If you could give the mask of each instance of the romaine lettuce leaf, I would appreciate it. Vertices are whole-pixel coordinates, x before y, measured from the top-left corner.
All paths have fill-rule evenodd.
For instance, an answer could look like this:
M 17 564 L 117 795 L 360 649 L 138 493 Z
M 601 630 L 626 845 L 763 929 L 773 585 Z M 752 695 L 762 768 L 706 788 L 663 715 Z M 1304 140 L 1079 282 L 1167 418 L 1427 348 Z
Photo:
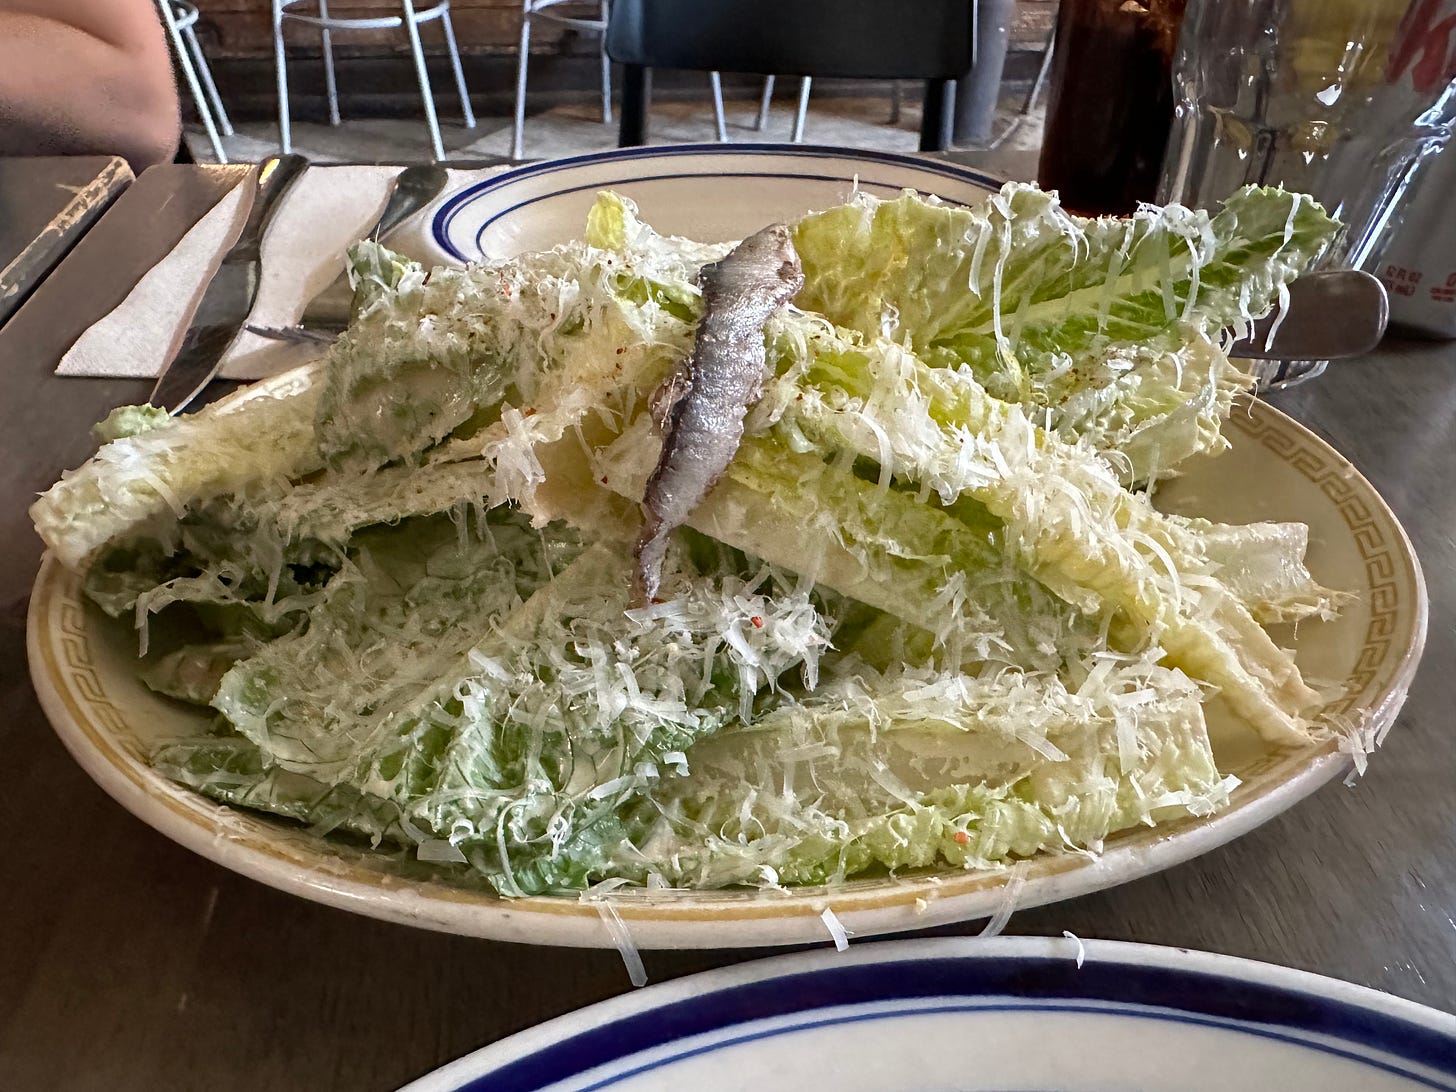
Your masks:
M 659 774 L 658 763 L 726 725 L 751 718 L 756 702 L 771 699 L 786 672 L 798 666 L 811 681 L 833 627 L 822 595 L 802 590 L 773 591 L 773 574 L 736 575 L 746 560 L 705 540 L 699 550 L 676 551 L 664 602 L 634 616 L 626 613 L 628 550 L 598 545 L 572 560 L 573 539 L 531 531 L 524 519 L 494 511 L 484 535 L 461 538 L 447 520 L 416 521 L 358 536 L 353 566 L 337 575 L 303 630 L 268 643 L 227 671 L 212 701 L 231 731 L 168 743 L 157 759 L 200 790 L 314 823 L 429 846 L 445 860 L 467 861 L 506 895 L 582 885 L 597 877 L 622 838 L 615 809 Z
M 447 519 L 415 521 L 358 535 L 349 564 L 329 581 L 322 601 L 310 610 L 306 627 L 269 643 L 228 671 L 211 702 L 240 733 L 257 744 L 267 762 L 331 783 L 342 780 L 370 781 L 369 764 L 377 764 L 411 707 L 448 686 L 468 650 L 490 633 L 492 626 L 549 579 L 550 569 L 541 537 L 521 520 L 498 514 L 483 537 L 464 533 Z
M 722 480 L 689 517 L 691 527 L 929 632 L 950 662 L 995 660 L 1053 670 L 1070 653 L 1093 645 L 1098 625 L 1019 571 L 1000 522 L 972 504 L 955 513 L 924 502 L 916 496 L 858 476 L 850 469 L 811 452 L 799 453 L 772 435 L 746 438 Z M 660 445 L 644 415 L 601 455 L 602 484 L 629 497 L 640 498 Z
M 1049 427 L 1066 440 L 1085 442 L 1105 458 L 1125 485 L 1155 481 L 1195 454 L 1216 454 L 1227 448 L 1221 425 L 1233 408 L 1235 398 L 1249 390 L 1252 378 L 1227 358 L 1223 351 L 1205 334 L 1186 327 L 1183 341 L 1175 350 L 1138 345 L 1111 347 L 1071 382 L 1060 385 L 1044 415 Z
M 1309 529 L 1305 524 L 1264 522 L 1246 525 L 1225 525 L 1197 519 L 1187 521 L 1219 579 L 1262 626 L 1310 618 L 1333 619 L 1339 605 L 1349 599 L 1348 594 L 1327 589 L 1314 580 L 1306 564 Z
M 111 411 L 106 418 L 92 427 L 92 434 L 101 443 L 139 435 L 170 424 L 174 418 L 164 409 L 149 404 L 121 406 Z
M 701 743 L 686 754 L 688 773 L 652 785 L 628 826 L 648 828 L 623 866 L 675 886 L 712 887 L 734 884 L 836 883 L 876 866 L 893 870 L 941 865 L 991 869 L 1040 852 L 1095 851 L 1115 831 L 1176 816 L 1208 814 L 1225 803 L 1230 785 L 1217 770 L 1204 726 L 1199 689 L 1183 675 L 1136 659 L 1107 658 L 1086 665 L 1074 686 L 1052 676 L 1007 671 L 977 676 L 911 669 L 835 680 L 800 704 L 777 709 L 748 728 L 734 728 Z
M 385 247 L 374 239 L 364 239 L 350 247 L 346 257 L 348 276 L 353 291 L 352 312 L 356 320 L 379 306 L 388 306 L 396 297 L 416 292 L 427 278 L 427 272 L 421 264 Z
M 674 297 L 696 300 L 696 288 L 680 286 L 660 299 L 633 288 L 647 276 L 678 283 L 646 256 L 632 257 L 575 242 L 550 251 L 459 269 L 436 269 L 426 282 L 409 282 L 368 309 L 335 344 L 328 357 L 328 382 L 317 417 L 319 445 L 334 468 L 363 472 L 398 461 L 417 464 L 427 450 L 446 439 L 467 447 L 499 421 L 503 402 L 526 414 L 563 410 L 561 395 L 581 389 L 595 395 L 599 409 L 642 398 L 662 376 L 662 352 L 677 356 L 690 347 L 692 308 Z M 662 248 L 655 257 L 670 271 L 682 266 L 674 250 Z
M 210 706 L 222 679 L 233 666 L 256 651 L 256 642 L 242 637 L 233 637 L 211 642 L 187 644 L 153 660 L 142 669 L 141 678 L 150 689 L 166 696 L 195 705 Z
M 473 675 L 459 690 L 466 717 L 452 737 L 438 786 L 412 812 L 436 830 L 450 831 L 470 863 L 506 895 L 582 886 L 607 877 L 625 836 L 617 814 L 623 803 L 637 797 L 696 741 L 735 723 L 745 723 L 787 683 L 813 684 L 820 656 L 827 652 L 833 621 L 809 590 L 777 589 L 774 575 L 763 569 L 745 579 L 732 573 L 738 564 L 713 547 L 694 561 L 679 551 L 660 604 L 626 615 L 629 553 L 595 547 L 553 580 L 472 654 Z
M 264 762 L 260 748 L 251 740 L 228 729 L 224 720 L 214 732 L 162 743 L 149 756 L 149 763 L 167 776 L 215 800 L 231 806 L 246 807 L 306 823 L 320 837 L 340 830 L 364 837 L 376 848 L 385 842 L 412 846 L 399 804 L 344 784 L 331 785 Z
M 1125 490 L 1107 463 L 1088 450 L 1035 425 L 1021 404 L 995 399 L 968 372 L 928 367 L 902 346 L 884 340 L 862 341 L 822 327 L 790 340 L 795 350 L 795 362 L 766 388 L 761 414 L 791 443 L 806 443 L 824 455 L 867 459 L 893 478 L 936 494 L 945 505 L 968 496 L 1005 524 L 1007 537 L 1025 569 L 1066 601 L 1094 614 L 1116 614 L 1138 634 L 1140 643 L 1160 644 L 1172 662 L 1194 677 L 1217 686 L 1237 712 L 1271 742 L 1294 745 L 1308 740 L 1308 719 L 1321 701 L 1301 680 L 1292 655 L 1278 648 L 1231 592 L 1219 583 L 1200 543 L 1184 523 L 1162 516 L 1144 495 Z
M 587 246 L 616 254 L 614 289 L 622 297 L 645 303 L 650 300 L 687 320 L 694 320 L 701 309 L 701 292 L 697 284 L 698 273 L 704 265 L 721 259 L 732 249 L 732 244 L 705 244 L 681 237 L 660 235 L 641 219 L 638 206 L 630 199 L 609 190 L 598 195 L 589 211 L 584 236 Z
M 867 336 L 885 336 L 911 347 L 933 363 L 964 362 L 998 395 L 1027 394 L 1032 378 L 1056 370 L 1065 360 L 1086 361 L 1112 344 L 1166 344 L 1186 321 L 1215 331 L 1263 314 L 1275 303 L 1281 286 L 1301 273 L 1333 237 L 1337 226 L 1312 199 L 1275 188 L 1247 187 L 1230 196 L 1217 216 L 1176 206 L 1143 206 L 1129 218 L 1088 220 L 1065 213 L 1053 193 L 1010 182 L 998 193 L 972 209 L 951 206 L 910 194 L 885 202 L 861 193 L 848 204 L 804 218 L 795 230 L 795 244 L 805 268 L 806 284 L 799 305 Z
M 82 569 L 108 544 L 123 537 L 150 536 L 169 542 L 173 525 L 195 502 L 246 490 L 259 484 L 307 475 L 320 467 L 313 424 L 321 386 L 322 368 L 310 366 L 293 373 L 286 382 L 275 384 L 267 395 L 248 388 L 165 425 L 105 443 L 82 467 L 67 473 L 32 505 L 30 513 L 38 533 L 55 556 L 69 568 Z
M 1054 194 L 1011 182 L 978 206 L 963 209 L 908 194 L 886 202 L 861 193 L 850 203 L 804 218 L 794 233 L 807 281 L 798 303 L 868 337 L 884 336 L 908 347 L 932 366 L 966 366 L 997 397 L 1047 409 L 1053 426 L 1083 436 L 1104 450 L 1116 450 L 1128 431 L 1193 405 L 1204 441 L 1217 440 L 1218 411 L 1243 381 L 1222 362 L 1205 383 L 1184 394 L 1184 359 L 1205 339 L 1267 312 L 1332 239 L 1338 227 L 1313 200 L 1275 188 L 1247 187 L 1230 197 L 1216 216 L 1175 206 L 1143 206 L 1129 218 L 1088 220 L 1065 213 Z M 1188 445 L 1186 433 L 1166 451 L 1150 453 L 1143 461 L 1156 468 L 1170 467 Z M 1092 410 L 1108 411 L 1112 402 L 1124 426 L 1109 433 Z

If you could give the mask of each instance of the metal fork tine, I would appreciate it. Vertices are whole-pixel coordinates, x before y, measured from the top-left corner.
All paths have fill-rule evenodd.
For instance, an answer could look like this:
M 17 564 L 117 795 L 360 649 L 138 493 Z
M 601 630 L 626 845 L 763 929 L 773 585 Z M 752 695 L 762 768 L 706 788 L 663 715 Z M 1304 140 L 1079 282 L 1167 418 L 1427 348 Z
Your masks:
M 297 344 L 308 344 L 331 345 L 337 338 L 340 331 L 327 331 L 296 326 L 286 327 L 274 327 L 254 325 L 249 324 L 247 328 L 250 332 L 265 338 Z

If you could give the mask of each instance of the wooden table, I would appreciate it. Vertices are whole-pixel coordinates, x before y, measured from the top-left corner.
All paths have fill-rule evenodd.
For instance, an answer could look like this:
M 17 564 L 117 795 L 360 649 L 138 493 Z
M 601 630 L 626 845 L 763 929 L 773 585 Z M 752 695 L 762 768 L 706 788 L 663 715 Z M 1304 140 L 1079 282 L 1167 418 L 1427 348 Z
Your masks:
M 117 156 L 72 156 L 68 157 L 0 157 L 0 326 L 7 320 L 134 177 L 126 161 Z
M 86 428 L 116 404 L 144 399 L 148 383 L 56 378 L 50 373 L 69 340 L 122 296 L 133 279 L 215 199 L 223 176 L 198 168 L 148 172 L 0 333 L 0 643 L 0 829 L 8 835 L 0 913 L 0 1087 L 19 1089 L 154 1089 L 383 1090 L 504 1035 L 630 988 L 617 952 L 557 950 L 456 938 L 377 922 L 302 901 L 232 874 L 172 844 L 116 806 L 70 760 L 43 719 L 27 679 L 23 638 L 27 594 L 41 552 L 24 512 L 32 496 L 90 453 Z M 1424 564 L 1432 601 L 1429 644 L 1406 709 L 1366 778 L 1351 790 L 1336 783 L 1229 847 L 1122 888 L 1014 915 L 1009 932 L 1127 939 L 1235 954 L 1312 970 L 1456 1010 L 1456 431 L 1456 344 L 1401 343 L 1332 368 L 1326 377 L 1273 399 L 1349 454 L 1403 518 Z M 643 953 L 650 976 L 658 981 L 766 952 Z M 941 935 L 974 932 L 970 925 L 934 930 Z

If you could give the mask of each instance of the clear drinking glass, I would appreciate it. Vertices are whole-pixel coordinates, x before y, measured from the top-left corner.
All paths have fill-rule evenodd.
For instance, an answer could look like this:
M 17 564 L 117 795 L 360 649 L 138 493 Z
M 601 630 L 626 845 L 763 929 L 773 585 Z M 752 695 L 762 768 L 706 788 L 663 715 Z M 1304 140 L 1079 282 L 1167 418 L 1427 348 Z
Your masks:
M 1188 0 L 1174 68 L 1175 118 L 1160 183 L 1159 200 L 1209 208 L 1246 183 L 1276 184 L 1312 195 L 1345 224 L 1344 232 L 1324 261 L 1327 266 L 1357 268 L 1371 263 L 1397 227 L 1404 193 L 1420 165 L 1445 143 L 1456 117 L 1456 0 Z M 1322 373 L 1325 361 L 1257 361 L 1264 385 L 1286 385 Z

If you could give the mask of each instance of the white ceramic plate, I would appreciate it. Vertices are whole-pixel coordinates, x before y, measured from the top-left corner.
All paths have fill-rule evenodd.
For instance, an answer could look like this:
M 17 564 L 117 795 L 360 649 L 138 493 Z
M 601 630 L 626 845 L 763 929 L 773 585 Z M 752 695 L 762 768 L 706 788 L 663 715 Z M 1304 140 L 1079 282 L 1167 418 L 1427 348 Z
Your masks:
M 294 824 L 217 805 L 156 774 L 143 760 L 154 741 L 197 729 L 198 713 L 151 694 L 136 677 L 136 638 L 129 626 L 107 618 L 83 599 L 79 579 L 47 558 L 34 586 L 27 627 L 32 676 L 43 706 L 65 745 L 105 790 L 154 828 L 208 858 L 281 889 L 372 916 L 468 935 L 550 944 L 609 947 L 615 942 L 598 906 L 554 897 L 509 901 L 446 883 L 405 880 L 382 858 L 344 842 L 317 838 Z M 1357 593 L 1337 622 L 1304 624 L 1297 645 L 1297 660 L 1308 676 L 1345 681 L 1346 692 L 1331 710 L 1373 734 L 1390 727 L 1402 705 L 1424 641 L 1427 607 L 1420 570 L 1402 528 L 1369 484 L 1329 446 L 1272 407 L 1257 402 L 1227 423 L 1234 449 L 1218 459 L 1200 459 L 1160 493 L 1165 505 L 1233 523 L 1269 518 L 1305 521 L 1311 528 L 1310 565 L 1323 584 Z M 650 948 L 754 946 L 827 940 L 820 914 L 829 906 L 853 933 L 863 936 L 991 915 L 1002 903 L 1006 875 L 955 872 L 855 881 L 831 892 L 808 888 L 787 897 L 723 892 L 615 896 L 612 904 L 637 945 Z M 1297 751 L 1269 751 L 1247 732 L 1224 727 L 1215 744 L 1221 768 L 1243 780 L 1228 809 L 1214 816 L 1115 835 L 1097 861 L 1070 855 L 1038 858 L 1023 867 L 1018 905 L 1036 905 L 1107 888 L 1187 860 L 1250 830 L 1309 794 L 1348 765 L 1333 742 Z M 289 381 L 286 375 L 256 388 L 263 393 Z
M 707 242 L 737 240 L 773 222 L 792 222 L 813 211 L 844 202 L 856 188 L 886 198 L 908 187 L 958 203 L 972 203 L 1001 185 L 998 180 L 961 166 L 897 154 L 804 146 L 733 144 L 628 149 L 543 162 L 498 175 L 464 189 L 440 207 L 434 217 L 430 235 L 441 259 L 458 262 L 514 256 L 580 238 L 597 191 L 611 189 L 634 199 L 657 231 Z
M 408 1086 L 403 1092 L 719 1092 L 833 1089 L 839 1092 L 1029 1092 L 1054 1088 L 1066 1092 L 1226 1092 L 1231 1089 L 1291 1092 L 1456 1090 L 1456 1018 L 1385 994 L 1311 974 L 1223 956 L 1116 942 L 1034 938 L 952 939 L 859 945 L 846 953 L 820 952 L 772 958 L 673 981 L 583 1009 L 484 1048 Z
M 202 855 L 275 887 L 371 916 L 462 934 L 548 944 L 611 947 L 615 942 L 601 906 L 562 897 L 505 901 L 446 881 L 404 880 L 389 860 L 344 842 L 321 839 L 294 824 L 217 805 L 157 775 L 143 761 L 154 741 L 196 729 L 198 713 L 151 694 L 137 678 L 135 633 L 86 604 L 78 580 L 47 559 L 35 583 L 27 628 L 31 670 L 43 706 L 66 746 L 103 788 L 144 821 Z M 1227 522 L 1298 520 L 1311 526 L 1310 565 L 1323 584 L 1356 593 L 1355 601 L 1333 623 L 1307 623 L 1298 636 L 1297 659 L 1307 676 L 1344 682 L 1345 693 L 1330 710 L 1373 735 L 1389 727 L 1401 707 L 1424 641 L 1428 605 L 1419 567 L 1403 530 L 1375 491 L 1338 452 L 1265 403 L 1232 416 L 1226 428 L 1234 449 L 1217 460 L 1201 459 L 1159 493 L 1164 505 Z M 594 170 L 591 181 L 563 191 L 582 208 L 550 216 L 529 246 L 575 236 L 595 186 L 610 184 L 632 194 L 635 176 L 656 188 L 643 210 L 669 230 L 700 233 L 691 218 L 705 169 L 737 177 L 734 219 L 718 219 L 727 238 L 744 234 L 779 216 L 841 199 L 859 161 L 877 165 L 876 182 L 891 190 L 909 184 L 955 199 L 973 200 L 982 182 L 946 165 L 897 157 L 834 153 L 837 169 L 822 165 L 823 150 L 750 152 L 735 149 L 653 149 L 541 165 L 518 172 L 531 185 L 578 168 Z M 754 946 L 826 941 L 821 915 L 827 906 L 859 937 L 989 916 L 1004 903 L 1007 875 L 952 872 L 855 881 L 829 892 L 810 888 L 785 896 L 738 892 L 616 894 L 611 904 L 636 945 L 652 948 Z M 1270 751 L 1244 729 L 1224 727 L 1215 743 L 1221 769 L 1242 779 L 1229 808 L 1216 816 L 1127 832 L 1111 839 L 1100 859 L 1049 855 L 1024 864 L 1018 905 L 1037 905 L 1102 889 L 1169 867 L 1225 843 L 1286 809 L 1347 767 L 1333 742 L 1297 751 Z M 527 206 L 539 189 L 526 189 L 517 203 L 492 187 L 491 201 Z M 287 374 L 254 387 L 257 393 L 276 391 L 293 381 Z M 456 199 L 464 209 L 477 187 Z

